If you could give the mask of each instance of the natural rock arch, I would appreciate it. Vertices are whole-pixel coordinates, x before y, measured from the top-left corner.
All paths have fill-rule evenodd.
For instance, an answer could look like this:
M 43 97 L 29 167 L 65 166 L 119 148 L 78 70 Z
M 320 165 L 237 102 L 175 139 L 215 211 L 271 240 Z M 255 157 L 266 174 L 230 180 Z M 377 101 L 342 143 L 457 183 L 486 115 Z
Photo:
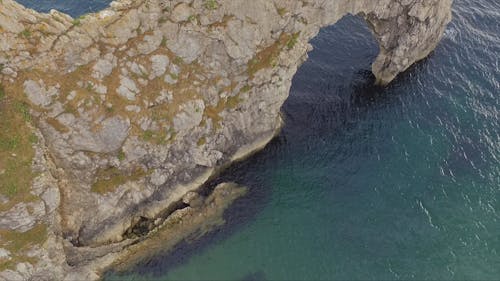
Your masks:
M 76 19 L 56 11 L 43 14 L 26 9 L 12 0 L 2 0 L 0 7 L 0 81 L 8 93 L 29 103 L 43 138 L 39 145 L 47 149 L 47 161 L 60 169 L 50 177 L 59 190 L 62 198 L 52 230 L 79 246 L 93 246 L 117 243 L 124 240 L 123 234 L 139 216 L 153 219 L 166 207 L 201 185 L 219 169 L 265 145 L 281 127 L 280 110 L 289 93 L 292 78 L 300 64 L 307 59 L 308 43 L 323 27 L 334 24 L 346 14 L 363 15 L 380 45 L 380 53 L 373 65 L 373 71 L 379 83 L 386 84 L 415 62 L 427 56 L 437 45 L 451 16 L 451 0 L 216 0 L 120 0 L 112 3 L 108 9 Z

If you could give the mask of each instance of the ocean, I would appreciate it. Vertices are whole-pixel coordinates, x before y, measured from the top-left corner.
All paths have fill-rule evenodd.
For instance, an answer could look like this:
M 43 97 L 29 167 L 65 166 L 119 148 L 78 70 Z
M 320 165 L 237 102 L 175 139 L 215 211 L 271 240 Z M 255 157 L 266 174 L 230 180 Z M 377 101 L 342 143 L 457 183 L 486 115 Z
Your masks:
M 280 135 L 261 152 L 225 171 L 217 181 L 234 181 L 249 187 L 249 194 L 235 203 L 225 214 L 226 225 L 201 239 L 181 244 L 172 252 L 151 257 L 125 273 L 107 273 L 106 280 L 380 280 L 385 279 L 500 280 L 500 2 L 496 0 L 455 0 L 452 21 L 438 47 L 428 58 L 412 67 L 387 87 L 375 87 L 370 65 L 378 53 L 377 45 L 362 18 L 347 16 L 335 25 L 324 29 L 312 42 L 315 48 L 295 76 L 290 96 L 283 108 L 286 124 Z M 19 0 L 22 4 L 43 11 L 55 8 L 76 16 L 105 7 L 109 1 Z

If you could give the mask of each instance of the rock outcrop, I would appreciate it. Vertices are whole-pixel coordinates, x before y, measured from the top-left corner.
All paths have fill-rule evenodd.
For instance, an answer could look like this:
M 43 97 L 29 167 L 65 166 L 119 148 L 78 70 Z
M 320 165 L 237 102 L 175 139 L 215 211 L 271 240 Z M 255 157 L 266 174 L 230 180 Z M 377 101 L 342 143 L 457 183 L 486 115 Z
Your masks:
M 19 203 L 0 214 L 0 228 L 23 233 L 42 224 L 47 227 L 46 239 L 39 245 L 26 250 L 29 259 L 12 265 L 0 273 L 0 279 L 27 278 L 31 277 L 63 279 L 76 271 L 89 278 L 95 278 L 95 260 L 107 256 L 111 261 L 136 240 L 127 235 L 145 219 L 155 221 L 167 209 L 181 201 L 185 195 L 201 186 L 217 171 L 266 144 L 281 127 L 280 109 L 289 94 L 292 78 L 312 47 L 308 42 L 317 35 L 321 28 L 333 24 L 348 13 L 364 17 L 380 46 L 380 53 L 373 65 L 373 71 L 379 84 L 387 84 L 414 63 L 428 55 L 438 43 L 451 16 L 451 0 L 121 0 L 112 2 L 110 8 L 76 19 L 56 11 L 44 14 L 27 9 L 11 0 L 0 0 L 0 83 L 7 96 L 29 106 L 32 118 L 29 126 L 38 137 L 34 145 L 37 152 L 33 162 L 39 171 L 29 192 L 39 199 Z M 1 247 L 9 241 L 0 237 L 0 261 L 7 260 L 12 253 Z M 69 257 L 80 248 L 88 258 L 71 262 Z

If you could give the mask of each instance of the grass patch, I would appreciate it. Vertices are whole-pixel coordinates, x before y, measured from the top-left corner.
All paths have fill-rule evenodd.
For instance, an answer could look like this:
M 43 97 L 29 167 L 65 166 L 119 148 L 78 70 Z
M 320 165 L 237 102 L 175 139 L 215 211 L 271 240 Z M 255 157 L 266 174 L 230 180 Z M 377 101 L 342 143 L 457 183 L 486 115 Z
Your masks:
M 295 33 L 295 35 L 294 33 L 288 41 L 287 41 L 286 45 L 288 50 L 289 50 L 293 49 L 297 42 L 298 42 L 298 38 L 300 34 L 301 33 Z
M 159 24 L 162 24 L 168 21 L 168 18 L 164 16 L 162 16 L 158 21 Z
M 5 261 L 0 260 L 0 272 L 7 269 L 11 269 L 15 267 L 18 263 L 25 262 L 35 263 L 35 259 L 24 256 L 24 252 L 30 249 L 30 247 L 36 245 L 40 245 L 47 240 L 47 227 L 43 224 L 39 224 L 30 230 L 23 233 L 15 231 L 7 230 L 0 230 L 0 245 L 11 253 L 11 260 Z
M 46 241 L 47 237 L 47 229 L 46 225 L 40 224 L 23 233 L 10 230 L 0 230 L 0 235 L 3 247 L 4 247 L 12 253 L 15 254 L 27 249 L 30 246 L 40 244 Z
M 77 18 L 73 19 L 72 24 L 74 26 L 79 26 L 81 25 L 81 21 L 86 17 L 83 15 Z
M 278 14 L 282 17 L 286 15 L 287 11 L 286 8 L 277 8 L 277 10 Z
M 92 185 L 91 191 L 102 195 L 111 192 L 115 191 L 119 186 L 126 183 L 130 181 L 136 181 L 147 175 L 141 168 L 137 168 L 132 171 L 128 173 L 120 170 L 114 167 L 106 169 L 99 170 L 96 176 L 98 180 Z
M 71 130 L 64 125 L 60 123 L 57 119 L 53 118 L 48 118 L 47 117 L 46 122 L 56 130 L 59 132 L 63 133 L 67 133 Z
M 0 194 L 8 197 L 11 200 L 5 204 L 0 204 L 0 211 L 5 210 L 22 201 L 31 201 L 34 197 L 30 192 L 31 182 L 34 176 L 31 168 L 34 151 L 32 144 L 36 141 L 30 128 L 28 123 L 32 121 L 28 106 L 24 103 L 6 95 L 3 87 L 0 87 L 1 96 L 0 101 Z
M 0 150 L 9 151 L 15 151 L 19 146 L 21 137 L 18 135 L 15 135 L 11 136 L 6 136 L 1 139 L 0 140 Z
M 167 38 L 163 37 L 161 42 L 160 45 L 161 47 L 166 48 L 167 46 L 167 42 L 168 42 Z
M 219 3 L 215 0 L 206 0 L 205 3 L 205 8 L 209 10 L 215 10 L 219 8 Z
M 152 140 L 154 136 L 154 132 L 150 130 L 146 130 L 146 132 L 145 130 L 142 136 L 142 139 L 149 142 L 150 141 Z
M 198 146 L 202 146 L 207 143 L 206 137 L 202 137 L 198 140 L 197 144 Z
M 26 29 L 22 31 L 22 33 L 21 31 L 19 35 L 27 39 L 31 38 L 32 34 L 32 32 L 30 30 Z
M 159 145 L 168 143 L 166 142 L 172 139 L 171 138 L 167 139 L 167 134 L 168 133 L 163 130 L 157 131 L 147 130 L 142 133 L 141 139 L 147 142 Z
M 180 64 L 184 64 L 184 62 L 182 58 L 178 56 L 175 57 L 173 62 L 178 65 Z
M 126 156 L 124 152 L 122 152 L 124 151 L 120 149 L 120 151 L 119 151 L 117 156 L 118 160 L 122 161 L 125 160 Z
M 266 68 L 275 67 L 278 62 L 278 58 L 280 54 L 283 50 L 293 38 L 293 35 L 285 33 L 283 33 L 280 37 L 275 43 L 268 47 L 257 53 L 255 57 L 249 61 L 248 65 L 247 72 L 251 78 L 259 71 Z
M 226 103 L 227 108 L 233 109 L 237 107 L 242 100 L 241 99 L 239 96 L 230 96 L 232 97 L 228 97 Z
M 34 144 L 38 142 L 39 138 L 38 140 L 38 136 L 32 133 L 29 137 L 28 139 L 30 143 Z
M 241 92 L 244 93 L 250 92 L 249 91 L 253 88 L 249 85 L 245 85 L 242 89 L 241 87 Z
M 14 101 L 14 106 L 15 110 L 19 113 L 23 120 L 28 123 L 32 121 L 32 117 L 30 113 L 29 105 L 28 104 L 24 102 L 16 101 L 15 103 Z

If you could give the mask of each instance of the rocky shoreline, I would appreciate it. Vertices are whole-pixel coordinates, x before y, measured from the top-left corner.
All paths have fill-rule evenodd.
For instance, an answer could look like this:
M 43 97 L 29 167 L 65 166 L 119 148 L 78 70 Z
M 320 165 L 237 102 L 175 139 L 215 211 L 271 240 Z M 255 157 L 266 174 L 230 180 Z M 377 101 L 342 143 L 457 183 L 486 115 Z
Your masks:
M 128 243 L 120 245 L 121 250 L 112 249 L 105 247 L 101 249 L 87 248 L 73 248 L 73 252 L 67 254 L 69 263 L 78 264 L 79 268 L 66 278 L 70 280 L 74 279 L 97 280 L 101 278 L 101 274 L 108 270 L 119 271 L 126 270 L 147 258 L 160 253 L 165 254 L 174 249 L 180 242 L 201 236 L 224 224 L 223 213 L 235 200 L 246 194 L 247 189 L 232 183 L 223 183 L 216 186 L 208 197 L 204 197 L 196 192 L 190 192 L 183 197 L 180 207 L 166 216 L 160 216 L 153 221 L 145 219 L 136 224 L 137 233 L 127 239 Z
M 333 24 L 348 13 L 364 17 L 380 47 L 380 53 L 373 65 L 373 72 L 379 84 L 386 84 L 417 61 L 427 56 L 437 45 L 451 16 L 451 0 L 253 0 L 121 0 L 112 2 L 108 9 L 76 19 L 56 11 L 43 14 L 25 8 L 11 0 L 0 0 L 0 107 L 2 114 L 0 144 L 0 279 L 70 280 L 80 276 L 97 279 L 102 266 L 122 257 L 139 242 L 146 243 L 144 231 L 171 210 L 223 168 L 266 145 L 281 127 L 280 109 L 289 94 L 292 78 L 312 47 L 309 42 L 324 27 Z

